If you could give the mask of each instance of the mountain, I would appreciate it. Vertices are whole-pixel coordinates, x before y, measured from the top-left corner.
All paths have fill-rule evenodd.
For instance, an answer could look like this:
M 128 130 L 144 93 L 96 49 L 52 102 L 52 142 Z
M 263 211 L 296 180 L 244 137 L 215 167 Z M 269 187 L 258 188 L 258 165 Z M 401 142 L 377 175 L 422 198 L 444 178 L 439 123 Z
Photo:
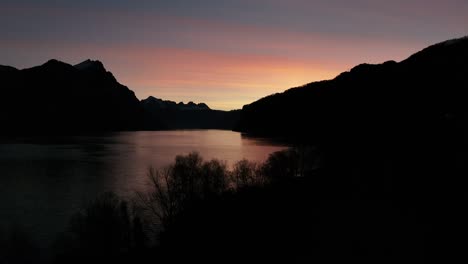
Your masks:
M 133 91 L 118 82 L 111 73 L 106 70 L 101 62 L 88 60 L 74 66 L 55 60 L 51 60 L 40 66 L 21 70 L 5 66 L 0 67 L 1 96 L 0 101 L 0 121 L 2 125 L 2 133 L 62 132 L 134 130 L 148 128 L 145 122 L 145 112 Z M 159 127 L 155 123 L 152 127 Z
M 413 121 L 420 122 L 426 121 L 443 122 L 463 118 L 468 112 L 467 98 L 468 68 L 468 38 L 462 38 L 437 44 L 423 50 L 400 62 L 389 61 L 379 65 L 361 64 L 331 80 L 311 83 L 266 97 L 243 107 L 240 122 L 236 130 L 263 135 L 282 136 L 318 141 L 331 135 L 355 134 L 360 137 L 374 135 L 378 132 L 386 134 L 397 127 L 414 126 Z
M 149 96 L 148 98 L 141 101 L 143 105 L 144 106 L 149 109 L 156 110 L 182 110 L 180 111 L 187 110 L 212 110 L 204 103 L 202 103 L 196 104 L 192 102 L 185 104 L 182 102 L 177 103 L 172 101 L 164 100 L 156 98 L 152 96 Z
M 337 229 L 343 224 L 354 221 L 350 228 L 367 225 L 374 231 L 395 227 L 399 230 L 405 230 L 403 237 L 396 239 L 388 239 L 380 232 L 367 236 L 362 232 L 349 238 L 375 242 L 375 237 L 385 237 L 385 243 L 380 244 L 379 248 L 393 248 L 401 244 L 422 245 L 426 262 L 446 259 L 448 255 L 457 254 L 467 245 L 459 240 L 468 234 L 466 226 L 468 215 L 464 209 L 467 205 L 468 165 L 468 37 L 444 42 L 429 47 L 400 62 L 391 61 L 376 65 L 361 64 L 331 80 L 311 83 L 266 97 L 243 107 L 237 130 L 254 134 L 284 137 L 299 145 L 311 145 L 316 150 L 320 167 L 308 180 L 311 196 L 319 196 L 321 200 L 337 202 L 329 211 L 337 211 L 349 204 L 349 209 L 339 217 L 331 218 Z M 412 255 L 414 247 L 404 245 L 401 249 L 402 254 Z M 381 225 L 374 219 L 392 219 L 391 223 Z M 377 211 L 383 206 L 394 208 L 382 214 Z
M 90 60 L 84 61 L 76 65 L 72 65 L 56 60 L 50 60 L 44 64 L 36 67 L 20 70 L 7 66 L 0 66 L 0 94 L 0 121 L 2 125 L 2 134 L 61 133 L 70 133 L 133 130 L 186 129 L 202 128 L 223 129 L 232 129 L 238 121 L 240 111 L 223 111 L 213 110 L 203 103 L 196 104 L 192 102 L 185 104 L 172 102 L 150 97 L 140 102 L 132 91 L 127 87 L 119 83 L 112 74 L 106 70 L 102 62 Z
M 102 62 L 98 61 L 94 61 L 89 59 L 87 60 L 82 62 L 78 64 L 74 65 L 74 68 L 79 69 L 77 70 L 84 71 L 98 73 L 102 73 L 100 74 L 107 72 Z
M 185 104 L 182 102 L 177 103 L 172 101 L 163 100 L 151 96 L 141 101 L 143 108 L 151 115 L 153 119 L 162 124 L 168 129 L 233 129 L 239 120 L 240 111 L 228 111 L 212 110 L 204 103 L 196 104 L 192 102 Z
M 328 184 L 321 183 L 316 186 L 334 186 L 329 191 L 337 195 L 356 193 L 363 197 L 380 197 L 395 196 L 400 201 L 424 202 L 428 207 L 420 210 L 429 210 L 428 200 L 438 204 L 446 202 L 452 207 L 462 205 L 457 201 L 463 201 L 466 192 L 463 188 L 468 182 L 465 176 L 468 172 L 468 69 L 468 37 L 432 45 L 400 62 L 389 61 L 379 65 L 361 64 L 331 80 L 312 83 L 266 97 L 243 107 L 239 124 L 235 130 L 258 135 L 284 137 L 295 143 L 312 145 L 320 152 L 322 167 L 328 176 L 315 179 L 319 181 L 328 181 Z

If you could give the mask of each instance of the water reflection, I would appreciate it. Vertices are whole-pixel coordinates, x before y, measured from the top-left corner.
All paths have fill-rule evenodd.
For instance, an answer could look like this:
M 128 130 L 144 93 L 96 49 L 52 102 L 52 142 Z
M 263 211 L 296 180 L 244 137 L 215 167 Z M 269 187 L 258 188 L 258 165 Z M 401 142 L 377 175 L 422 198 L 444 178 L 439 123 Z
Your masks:
M 0 145 L 0 209 L 0 225 L 20 224 L 42 241 L 49 241 L 59 231 L 64 229 L 70 215 L 84 204 L 103 192 L 112 191 L 124 197 L 131 197 L 136 190 L 144 190 L 147 182 L 146 173 L 149 166 L 162 167 L 171 163 L 176 155 L 197 151 L 206 159 L 219 159 L 225 161 L 230 165 L 243 158 L 259 162 L 265 160 L 270 153 L 283 149 L 285 145 L 258 138 L 251 138 L 236 132 L 216 130 L 185 130 L 187 131 L 125 132 L 103 135 L 43 138 L 23 138 L 15 140 L 3 141 Z

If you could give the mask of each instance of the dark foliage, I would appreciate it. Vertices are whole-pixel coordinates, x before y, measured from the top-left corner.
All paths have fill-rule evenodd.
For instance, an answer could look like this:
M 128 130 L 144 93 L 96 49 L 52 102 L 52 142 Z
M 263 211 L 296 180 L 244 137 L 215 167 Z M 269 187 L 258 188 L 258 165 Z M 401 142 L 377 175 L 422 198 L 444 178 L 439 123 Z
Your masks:
M 303 181 L 305 177 L 296 173 L 302 162 L 314 164 L 316 160 L 306 160 L 300 156 L 300 151 L 293 149 L 272 154 L 264 164 L 258 164 L 243 160 L 236 163 L 230 172 L 224 164 L 216 160 L 206 162 L 196 153 L 176 157 L 174 165 L 162 170 L 150 170 L 152 191 L 148 195 L 140 194 L 141 207 L 147 212 L 153 212 L 148 216 L 158 218 L 161 227 L 158 237 L 160 254 L 158 258 L 163 262 L 176 263 L 189 261 L 200 262 L 226 262 L 274 260 L 278 257 L 284 260 L 301 256 L 293 254 L 293 247 L 299 246 L 301 238 L 307 238 L 308 230 L 316 227 L 304 225 L 308 221 L 310 212 L 303 207 L 311 197 Z M 267 174 L 276 168 L 282 168 L 273 175 Z M 303 245 L 301 249 L 305 250 L 307 246 Z M 287 174 L 279 176 L 282 171 Z
M 0 263 L 10 264 L 19 264 L 38 263 L 42 263 L 42 258 L 40 248 L 24 229 L 18 226 L 14 226 L 7 231 L 0 230 Z
M 175 218 L 193 204 L 208 197 L 216 196 L 227 191 L 229 186 L 229 172 L 227 171 L 226 164 L 217 160 L 212 160 L 207 162 L 203 162 L 202 158 L 198 153 L 194 152 L 184 156 L 177 156 L 174 164 L 166 168 L 159 170 L 150 169 L 148 174 L 150 181 L 151 192 L 147 193 L 138 193 L 138 200 L 140 209 L 143 209 L 150 218 L 147 222 L 153 222 L 155 225 L 154 229 L 167 228 Z M 150 221 L 153 219 L 158 221 Z
M 127 202 L 123 201 L 111 193 L 106 193 L 90 204 L 83 210 L 75 215 L 70 222 L 70 228 L 57 241 L 55 263 L 82 263 L 90 260 L 99 261 L 123 263 L 131 260 L 142 258 L 146 255 L 145 249 L 148 242 L 141 219 L 138 215 L 131 214 Z
M 172 216 L 160 235 L 161 242 L 159 260 L 171 263 L 197 262 L 210 263 L 248 263 L 261 262 L 285 263 L 308 262 L 331 263 L 349 261 L 391 263 L 404 259 L 410 262 L 421 261 L 423 256 L 424 227 L 390 199 L 365 199 L 354 197 L 349 193 L 337 196 L 332 186 L 324 186 L 321 179 L 324 175 L 316 165 L 300 174 L 302 163 L 311 164 L 319 164 L 315 148 L 299 148 L 272 154 L 264 164 L 257 164 L 244 160 L 237 162 L 231 172 L 231 188 L 214 196 L 206 196 L 202 199 L 192 199 L 189 205 Z M 189 164 L 197 164 L 199 159 L 188 156 L 178 157 Z

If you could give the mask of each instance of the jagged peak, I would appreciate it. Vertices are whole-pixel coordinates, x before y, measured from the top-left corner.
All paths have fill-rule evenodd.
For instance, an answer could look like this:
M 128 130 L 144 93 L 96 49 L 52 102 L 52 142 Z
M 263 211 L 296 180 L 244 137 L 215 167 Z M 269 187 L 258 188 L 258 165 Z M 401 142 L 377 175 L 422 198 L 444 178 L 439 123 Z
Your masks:
M 191 101 L 186 104 L 183 102 L 178 102 L 178 103 L 173 101 L 160 99 L 153 96 L 149 96 L 145 99 L 141 100 L 144 104 L 153 103 L 163 108 L 168 107 L 176 107 L 181 110 L 208 110 L 210 109 L 207 104 L 203 103 L 199 103 L 197 104 L 192 101 Z
M 103 71 L 105 72 L 106 70 L 102 62 L 98 60 L 94 60 L 88 59 L 78 64 L 74 65 L 75 68 L 79 70 L 84 70 L 99 71 Z

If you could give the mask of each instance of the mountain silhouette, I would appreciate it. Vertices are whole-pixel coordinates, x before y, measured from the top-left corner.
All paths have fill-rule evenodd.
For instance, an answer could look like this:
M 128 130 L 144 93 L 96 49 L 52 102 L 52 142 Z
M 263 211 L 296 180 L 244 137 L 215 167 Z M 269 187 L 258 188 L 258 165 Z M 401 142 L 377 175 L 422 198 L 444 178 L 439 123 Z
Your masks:
M 80 71 L 85 71 L 97 73 L 103 73 L 107 72 L 104 66 L 101 62 L 97 60 L 95 61 L 89 59 L 87 60 L 73 66 Z
M 377 132 L 388 134 L 389 130 L 409 128 L 415 125 L 412 121 L 443 122 L 463 118 L 468 112 L 466 101 L 468 97 L 467 85 L 468 81 L 468 38 L 462 38 L 437 44 L 423 50 L 400 62 L 389 61 L 379 65 L 361 64 L 331 80 L 311 83 L 276 94 L 268 96 L 243 107 L 237 130 L 261 135 L 282 136 L 318 141 L 331 135 L 373 135 Z
M 119 83 L 112 74 L 106 70 L 102 62 L 90 60 L 84 61 L 74 66 L 57 60 L 50 60 L 43 65 L 27 69 L 20 70 L 7 66 L 0 66 L 0 80 L 2 84 L 2 96 L 0 100 L 0 120 L 4 128 L 1 133 L 5 134 L 58 133 L 95 132 L 104 131 L 143 130 L 208 128 L 213 129 L 233 129 L 239 118 L 240 111 L 227 111 L 212 110 L 204 103 L 197 104 L 190 102 L 186 104 L 162 100 L 151 96 L 140 102 L 132 91 L 127 87 Z
M 151 115 L 155 122 L 159 122 L 164 125 L 166 129 L 227 129 L 232 130 L 239 121 L 240 111 L 238 110 L 228 111 L 212 110 L 204 103 L 200 103 L 196 104 L 192 102 L 185 104 L 182 102 L 177 103 L 172 101 L 164 100 L 151 96 L 141 101 L 142 105 L 147 112 Z
M 148 109 L 157 110 L 165 110 L 169 109 L 174 110 L 212 110 L 204 103 L 202 103 L 196 104 L 192 102 L 185 104 L 182 102 L 177 103 L 173 101 L 159 99 L 152 96 L 149 96 L 148 98 L 141 101 L 144 106 Z
M 111 73 L 106 70 L 101 62 L 88 60 L 74 66 L 55 60 L 51 60 L 42 65 L 22 70 L 4 66 L 0 67 L 0 79 L 2 83 L 2 93 L 0 107 L 0 121 L 3 125 L 3 132 L 17 132 L 26 133 L 46 131 L 60 132 L 65 131 L 106 131 L 143 129 L 145 125 L 145 112 L 134 92 L 118 82 Z
M 465 176 L 468 171 L 467 163 L 468 99 L 468 37 L 444 42 L 429 47 L 400 62 L 389 61 L 379 65 L 361 64 L 331 80 L 312 83 L 269 96 L 243 107 L 237 130 L 253 134 L 286 138 L 296 144 L 313 145 L 320 150 L 323 168 L 328 176 L 319 179 L 329 183 L 317 183 L 317 186 L 334 186 L 329 191 L 338 196 L 354 193 L 367 197 L 395 196 L 402 201 L 418 201 L 425 204 L 429 201 L 439 204 L 446 202 L 452 206 L 460 206 L 466 191 L 461 188 L 468 183 Z
M 336 201 L 351 201 L 355 204 L 364 204 L 370 201 L 388 201 L 402 218 L 404 234 L 413 234 L 399 241 L 388 240 L 394 245 L 406 243 L 406 239 L 418 238 L 412 245 L 421 245 L 426 261 L 437 262 L 462 256 L 467 243 L 459 241 L 468 234 L 466 226 L 468 215 L 462 208 L 466 208 L 468 163 L 468 37 L 440 43 L 429 47 L 400 62 L 389 61 L 379 65 L 361 64 L 331 80 L 311 83 L 266 97 L 243 107 L 237 130 L 260 135 L 283 137 L 300 146 L 305 144 L 314 146 L 320 154 L 320 169 L 310 179 L 310 193 L 319 193 L 321 198 Z M 378 209 L 369 208 L 364 214 L 370 220 Z M 385 229 L 398 224 L 394 222 L 379 228 Z M 366 220 L 362 217 L 359 224 Z

